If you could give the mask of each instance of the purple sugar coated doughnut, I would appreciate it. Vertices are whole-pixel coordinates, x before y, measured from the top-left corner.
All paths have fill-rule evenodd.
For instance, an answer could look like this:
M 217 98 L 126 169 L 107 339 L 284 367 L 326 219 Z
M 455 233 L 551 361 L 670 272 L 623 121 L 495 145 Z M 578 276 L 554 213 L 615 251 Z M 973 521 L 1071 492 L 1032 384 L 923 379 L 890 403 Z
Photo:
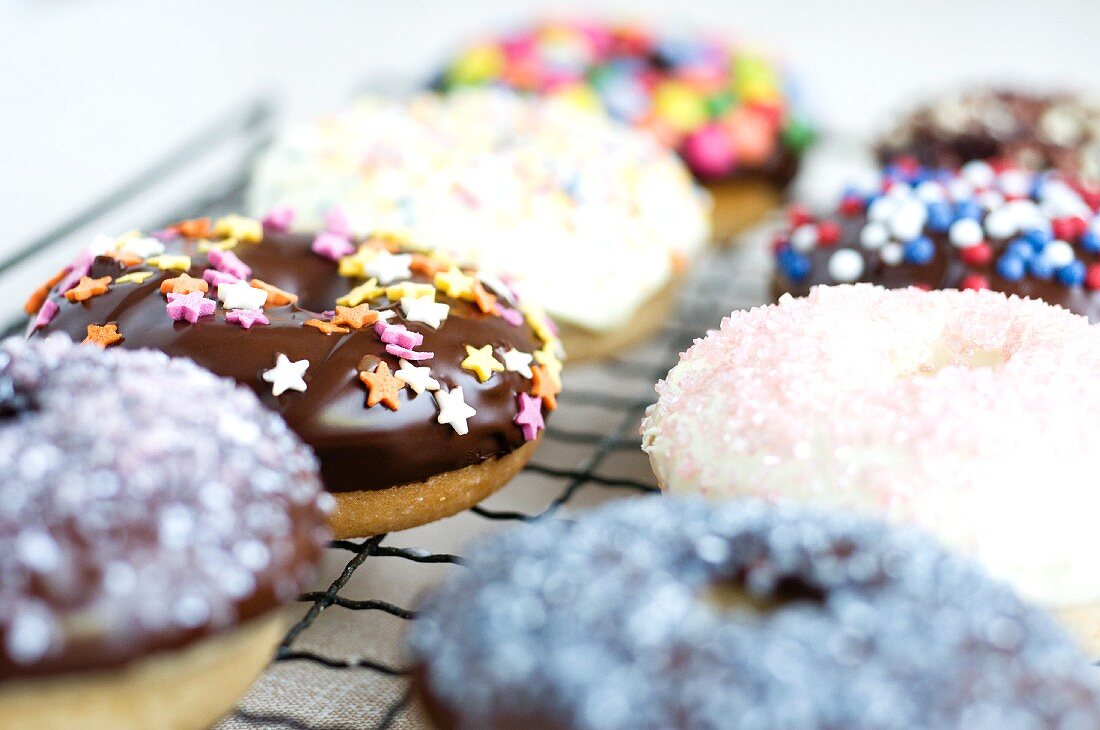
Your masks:
M 1093 728 L 1100 713 L 1100 693 L 1095 670 L 1048 616 L 1023 604 L 1009 588 L 988 578 L 972 562 L 947 552 L 919 532 L 889 527 L 845 513 L 827 513 L 750 501 L 722 503 L 654 497 L 618 502 L 570 521 L 549 520 L 491 537 L 469 552 L 466 567 L 424 600 L 410 636 L 418 690 L 436 726 L 447 728 L 776 728 Z M 719 601 L 722 590 L 740 600 Z
M 28 342 L 12 338 L 0 343 L 0 526 L 0 688 L 9 680 L 118 667 L 155 652 L 180 648 L 269 613 L 291 599 L 310 581 L 329 534 L 324 521 L 332 497 L 322 492 L 314 456 L 274 413 L 265 410 L 251 393 L 186 361 L 150 351 L 99 350 L 56 335 Z

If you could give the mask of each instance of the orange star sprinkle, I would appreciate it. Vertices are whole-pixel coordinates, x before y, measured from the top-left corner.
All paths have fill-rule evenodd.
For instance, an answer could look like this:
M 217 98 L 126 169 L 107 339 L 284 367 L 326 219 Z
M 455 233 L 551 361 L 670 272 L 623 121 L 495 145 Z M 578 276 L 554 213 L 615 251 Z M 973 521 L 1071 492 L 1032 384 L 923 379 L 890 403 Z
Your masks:
M 61 269 L 60 271 L 35 290 L 27 300 L 24 305 L 24 310 L 27 315 L 32 315 L 37 314 L 48 297 L 49 293 L 68 273 L 68 269 Z
M 253 278 L 250 282 L 250 286 L 267 291 L 266 307 L 274 307 L 297 303 L 299 298 L 297 294 L 293 294 L 258 279 Z
M 486 290 L 480 281 L 475 281 L 472 288 L 474 302 L 482 313 L 488 313 L 492 312 L 497 300 L 496 296 Z
M 379 362 L 374 372 L 362 371 L 358 374 L 360 379 L 368 389 L 367 408 L 372 407 L 380 402 L 391 410 L 395 411 L 399 409 L 400 404 L 398 394 L 404 386 L 404 381 L 392 376 L 388 366 L 383 362 Z
M 123 339 L 118 331 L 116 323 L 112 322 L 103 325 L 99 325 L 91 324 L 87 326 L 87 335 L 82 344 L 93 344 L 101 348 L 105 348 Z
M 335 316 L 331 319 L 331 324 L 338 325 L 345 325 L 350 328 L 357 330 L 361 328 L 375 323 L 378 319 L 378 312 L 370 309 L 370 306 L 366 304 L 361 304 L 354 307 L 348 307 L 337 305 L 335 309 Z
M 436 273 L 446 270 L 447 267 L 440 262 L 422 254 L 413 254 L 409 267 L 412 272 L 420 274 L 433 279 Z
M 189 276 L 185 271 L 177 277 L 162 281 L 160 288 L 160 293 L 163 294 L 173 293 L 178 294 L 188 294 L 194 292 L 206 293 L 209 289 L 209 284 L 204 280 Z
M 314 327 L 320 331 L 327 335 L 334 334 L 347 334 L 350 330 L 344 327 L 339 326 L 331 322 L 317 319 L 312 319 L 302 323 L 306 326 Z
M 211 219 L 207 217 L 194 219 L 184 220 L 171 227 L 181 235 L 188 238 L 206 238 L 210 236 L 212 232 Z
M 109 290 L 108 284 L 111 280 L 110 276 L 94 279 L 87 276 L 83 276 L 77 285 L 64 294 L 65 298 L 72 302 L 82 302 L 105 293 Z
M 545 405 L 551 410 L 556 410 L 556 395 L 562 390 L 548 373 L 544 365 L 535 365 L 531 367 L 532 375 L 532 384 L 531 395 L 542 398 Z
M 129 251 L 116 251 L 104 253 L 103 255 L 113 259 L 128 267 L 140 265 L 144 262 L 144 259 Z

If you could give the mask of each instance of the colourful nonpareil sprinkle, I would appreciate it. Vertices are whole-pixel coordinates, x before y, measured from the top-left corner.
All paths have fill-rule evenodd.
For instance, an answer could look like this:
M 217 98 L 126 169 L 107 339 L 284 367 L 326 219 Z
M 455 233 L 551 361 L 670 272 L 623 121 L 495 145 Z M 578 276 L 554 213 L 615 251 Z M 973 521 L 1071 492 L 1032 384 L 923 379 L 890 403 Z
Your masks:
M 186 321 L 192 323 L 196 323 L 200 317 L 212 315 L 217 307 L 212 299 L 205 298 L 201 292 L 192 292 L 187 294 L 181 294 L 169 293 L 166 310 L 170 318 L 176 321 Z
M 255 325 L 269 325 L 270 323 L 267 317 L 262 310 L 242 309 L 234 309 L 226 312 L 226 321 L 237 324 L 244 329 L 249 329 Z
M 273 396 L 279 396 L 288 390 L 303 392 L 307 391 L 307 385 L 304 379 L 304 375 L 309 366 L 309 360 L 291 361 L 284 353 L 278 353 L 275 366 L 262 374 L 263 380 L 272 384 L 272 392 Z
M 87 327 L 87 334 L 82 344 L 92 344 L 101 348 L 105 348 L 123 339 L 118 330 L 117 323 L 112 322 L 104 325 L 89 324 Z
M 517 397 L 518 405 L 518 412 L 513 420 L 521 428 L 525 441 L 531 441 L 537 439 L 538 431 L 545 428 L 544 420 L 541 412 L 542 404 L 542 398 L 530 396 L 526 393 L 519 393 Z
M 488 380 L 494 372 L 503 372 L 506 367 L 493 356 L 493 345 L 486 345 L 480 348 L 475 348 L 467 344 L 465 347 L 467 356 L 461 363 L 462 368 L 474 372 L 481 383 Z
M 358 376 L 368 390 L 367 408 L 381 403 L 391 410 L 396 411 L 400 405 L 399 394 L 405 384 L 403 380 L 392 375 L 387 364 L 380 361 L 373 372 L 367 371 L 361 371 Z

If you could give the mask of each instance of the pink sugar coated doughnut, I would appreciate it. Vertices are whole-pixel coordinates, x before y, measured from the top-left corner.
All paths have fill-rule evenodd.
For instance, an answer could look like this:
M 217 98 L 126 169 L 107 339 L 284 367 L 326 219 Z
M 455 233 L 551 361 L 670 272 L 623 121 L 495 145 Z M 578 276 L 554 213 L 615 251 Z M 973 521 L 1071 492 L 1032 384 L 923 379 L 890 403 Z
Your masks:
M 1085 606 L 1100 599 L 1092 558 L 1100 549 L 1100 531 L 1094 527 L 1100 497 L 1090 483 L 1100 431 L 1100 332 L 1082 317 L 1055 306 L 987 291 L 890 290 L 862 284 L 814 288 L 806 298 L 783 297 L 778 304 L 733 313 L 705 338 L 696 342 L 657 387 L 659 398 L 642 423 L 643 446 L 665 491 L 721 497 L 751 495 L 770 499 L 829 503 L 924 525 L 950 544 L 968 551 L 1034 601 L 1060 607 Z

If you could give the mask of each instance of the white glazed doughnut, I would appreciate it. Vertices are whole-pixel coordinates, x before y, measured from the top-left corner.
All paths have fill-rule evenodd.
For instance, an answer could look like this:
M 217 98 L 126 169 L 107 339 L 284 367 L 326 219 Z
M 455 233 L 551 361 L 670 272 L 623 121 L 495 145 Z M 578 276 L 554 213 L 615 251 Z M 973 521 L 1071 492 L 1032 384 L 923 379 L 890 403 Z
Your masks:
M 1093 562 L 1100 549 L 1100 493 L 1092 486 L 1100 428 L 1100 330 L 1057 306 L 986 291 L 887 290 L 864 284 L 814 288 L 806 298 L 782 297 L 778 304 L 730 314 L 716 331 L 694 344 L 658 386 L 659 400 L 643 420 L 643 446 L 665 491 L 724 497 L 748 495 L 836 504 L 924 525 L 950 544 L 968 551 L 1030 598 L 1065 610 L 1100 603 L 1100 585 Z
M 647 134 L 561 100 L 524 99 L 498 90 L 471 90 L 446 97 L 423 95 L 404 102 L 364 99 L 351 108 L 290 131 L 258 162 L 249 192 L 250 206 L 259 216 L 281 207 L 292 210 L 296 230 L 323 230 L 326 216 L 338 209 L 358 234 L 386 232 L 449 250 L 463 260 L 511 275 L 513 285 L 563 323 L 601 332 L 629 326 L 634 312 L 669 283 L 678 266 L 702 247 L 709 237 L 708 201 L 677 157 Z

